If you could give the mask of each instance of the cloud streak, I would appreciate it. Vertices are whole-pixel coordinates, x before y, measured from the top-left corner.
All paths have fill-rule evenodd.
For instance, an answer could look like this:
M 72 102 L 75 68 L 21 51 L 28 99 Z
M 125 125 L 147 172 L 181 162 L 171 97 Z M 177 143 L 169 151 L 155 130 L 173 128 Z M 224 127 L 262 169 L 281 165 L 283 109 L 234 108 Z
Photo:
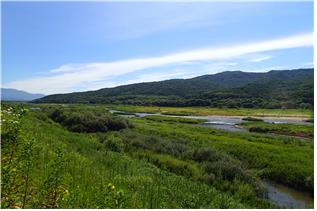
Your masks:
M 255 62 L 255 63 L 264 61 L 268 60 L 272 58 L 271 56 L 259 56 L 261 57 L 257 57 L 250 60 L 251 62 Z
M 48 76 L 38 77 L 14 81 L 4 84 L 2 87 L 19 89 L 36 93 L 43 93 L 47 94 L 72 92 L 78 90 L 79 88 L 89 90 L 92 85 L 101 81 L 109 80 L 113 77 L 124 75 L 136 71 L 170 65 L 175 65 L 188 62 L 207 61 L 220 61 L 235 58 L 254 53 L 258 53 L 277 50 L 304 47 L 309 47 L 313 45 L 313 37 L 312 33 L 307 33 L 283 38 L 258 42 L 240 44 L 240 45 L 212 48 L 208 48 L 192 50 L 154 57 L 130 59 L 111 62 L 78 64 L 69 64 L 63 65 L 53 70 L 49 70 L 52 75 Z M 109 86 L 104 83 L 104 87 Z

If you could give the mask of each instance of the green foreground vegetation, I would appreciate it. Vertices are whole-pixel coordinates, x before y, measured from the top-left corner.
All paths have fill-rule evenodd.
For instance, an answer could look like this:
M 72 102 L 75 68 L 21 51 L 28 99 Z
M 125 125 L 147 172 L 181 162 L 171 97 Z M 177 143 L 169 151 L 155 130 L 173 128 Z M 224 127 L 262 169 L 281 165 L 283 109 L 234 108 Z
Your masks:
M 73 105 L 35 105 L 41 109 L 31 110 L 28 105 L 3 104 L 1 113 L 2 181 L 2 208 L 277 208 L 265 198 L 266 192 L 261 183 L 261 179 L 268 179 L 313 194 L 313 143 L 298 138 L 284 137 L 244 132 L 230 132 L 198 126 L 199 121 L 172 117 L 153 117 L 127 119 L 106 113 L 105 106 Z M 98 127 L 100 122 L 108 127 Z

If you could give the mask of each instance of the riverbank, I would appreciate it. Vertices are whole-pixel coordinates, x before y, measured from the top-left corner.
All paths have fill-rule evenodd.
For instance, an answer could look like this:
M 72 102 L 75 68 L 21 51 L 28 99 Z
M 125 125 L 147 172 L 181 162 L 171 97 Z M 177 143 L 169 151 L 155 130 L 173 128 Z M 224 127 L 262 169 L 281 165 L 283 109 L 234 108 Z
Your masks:
M 193 124 L 199 124 L 203 126 L 224 130 L 231 131 L 247 131 L 252 132 L 269 134 L 276 135 L 281 135 L 289 137 L 302 138 L 308 138 L 310 141 L 313 137 L 313 123 L 303 120 L 303 118 L 282 117 L 276 118 L 269 117 L 259 119 L 259 118 L 239 116 L 177 116 L 155 113 L 136 113 L 114 110 L 110 109 L 109 112 L 121 116 L 130 118 L 134 117 L 145 118 L 151 120 L 162 122 L 188 123 Z
M 235 109 L 231 108 L 220 108 L 198 107 L 168 107 L 146 106 L 120 105 L 108 105 L 109 108 L 122 111 L 131 112 L 158 113 L 168 115 L 177 115 L 186 116 L 190 115 L 205 116 L 224 116 L 241 117 L 250 116 L 266 118 L 272 118 L 270 117 L 278 118 L 282 118 L 280 117 L 299 120 L 307 120 L 313 117 L 313 111 L 305 109 L 253 109 L 239 108 Z
M 110 196 L 115 201 L 119 195 L 107 195 L 109 187 L 120 193 L 121 208 L 278 208 L 274 200 L 279 200 L 280 196 L 272 195 L 273 199 L 267 198 L 265 188 L 260 182 L 266 179 L 284 185 L 293 190 L 312 194 L 314 185 L 313 176 L 313 143 L 300 138 L 284 137 L 244 131 L 236 132 L 210 127 L 203 127 L 202 124 L 234 126 L 243 119 L 228 116 L 218 119 L 211 116 L 195 116 L 197 120 L 190 116 L 155 115 L 141 112 L 133 113 L 117 112 L 117 115 L 111 114 L 105 105 L 38 105 L 31 108 L 21 121 L 21 131 L 26 138 L 24 141 L 32 140 L 37 150 L 31 160 L 32 166 L 31 185 L 38 191 L 43 191 L 42 184 L 51 178 L 58 178 L 63 187 L 65 194 L 60 196 L 63 201 L 59 204 L 59 208 L 75 208 L 84 203 L 84 207 L 95 208 L 105 208 L 119 205 L 107 201 L 103 204 L 100 200 Z M 8 132 L 12 131 L 9 117 L 16 118 L 21 115 L 13 115 L 12 108 L 4 109 L 4 116 L 3 127 L 11 130 L 2 130 Z M 55 172 L 54 159 L 61 167 L 56 176 L 46 178 L 51 174 L 46 172 Z M 11 145 L 4 145 L 6 156 L 10 156 Z M 36 192 L 32 193 L 32 200 L 42 200 Z M 65 166 L 59 164 L 61 158 L 66 159 Z M 311 203 L 304 202 L 304 207 L 312 207 Z M 31 200 L 27 207 L 32 207 L 34 203 Z M 6 196 L 15 197 L 6 191 Z M 23 172 L 17 165 L 18 173 Z M 48 171 L 41 166 L 49 166 Z M 22 110 L 17 107 L 16 111 Z

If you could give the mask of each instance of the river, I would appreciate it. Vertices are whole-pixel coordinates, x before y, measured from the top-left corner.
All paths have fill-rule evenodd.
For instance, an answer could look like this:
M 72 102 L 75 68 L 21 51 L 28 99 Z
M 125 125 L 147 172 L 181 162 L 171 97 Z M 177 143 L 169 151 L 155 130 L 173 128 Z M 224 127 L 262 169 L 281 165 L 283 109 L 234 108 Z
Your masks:
M 301 192 L 293 189 L 286 186 L 269 181 L 262 181 L 264 186 L 267 191 L 267 199 L 273 203 L 283 208 L 308 208 L 313 205 L 314 200 L 312 196 L 307 193 Z M 202 119 L 207 121 L 203 123 L 202 122 L 202 126 L 231 131 L 248 131 L 245 129 L 236 127 L 236 124 L 247 122 L 241 119 L 245 116 L 185 116 L 167 115 L 156 113 L 144 113 L 140 112 L 134 113 L 127 113 L 126 115 L 124 111 L 113 110 L 109 110 L 110 113 L 118 113 L 122 116 L 130 118 L 133 117 L 137 117 L 141 118 L 147 116 L 155 115 L 156 116 L 177 117 L 195 119 Z M 285 123 L 308 124 L 312 124 L 314 123 L 305 122 L 299 119 L 283 117 L 279 117 L 275 118 L 271 117 L 260 117 L 266 122 L 278 124 L 279 123 Z
M 219 116 L 215 115 L 209 116 L 194 116 L 168 115 L 156 113 L 144 113 L 140 112 L 123 114 L 125 113 L 124 111 L 114 110 L 110 109 L 109 112 L 112 113 L 120 113 L 121 116 L 130 117 L 143 117 L 152 115 L 153 116 L 177 117 L 195 119 L 200 119 L 205 120 L 207 121 L 201 124 L 202 125 L 208 127 L 225 130 L 232 131 L 247 131 L 246 129 L 240 128 L 236 126 L 238 123 L 247 122 L 241 119 L 245 117 L 246 116 Z M 278 124 L 281 123 L 304 124 L 314 124 L 312 123 L 303 121 L 300 119 L 284 117 L 261 117 L 261 119 L 265 122 Z
M 268 193 L 267 194 L 267 198 L 272 202 L 278 205 L 282 208 L 298 208 L 302 209 L 307 208 L 312 208 L 314 204 L 314 200 L 312 196 L 308 193 L 303 192 L 295 190 L 284 185 L 278 184 L 271 181 L 264 181 L 262 182 Z

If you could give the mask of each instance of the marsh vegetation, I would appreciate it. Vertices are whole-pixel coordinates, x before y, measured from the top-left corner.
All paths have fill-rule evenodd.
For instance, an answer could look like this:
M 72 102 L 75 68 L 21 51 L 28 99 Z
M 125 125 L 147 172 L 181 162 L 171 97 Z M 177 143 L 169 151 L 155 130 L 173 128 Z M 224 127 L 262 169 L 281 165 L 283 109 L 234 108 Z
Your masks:
M 109 113 L 104 105 L 36 105 L 39 109 L 28 109 L 34 105 L 3 104 L 1 113 L 2 143 L 2 208 L 9 208 L 275 208 L 279 206 L 268 199 L 268 192 L 261 180 L 268 180 L 313 195 L 313 142 L 299 138 L 276 136 L 263 133 L 233 132 L 200 126 L 203 120 L 177 117 L 153 116 L 146 116 L 142 118 L 125 118 Z M 262 122 L 248 122 L 245 127 L 249 124 L 267 124 Z M 311 203 L 305 207 L 312 207 Z

